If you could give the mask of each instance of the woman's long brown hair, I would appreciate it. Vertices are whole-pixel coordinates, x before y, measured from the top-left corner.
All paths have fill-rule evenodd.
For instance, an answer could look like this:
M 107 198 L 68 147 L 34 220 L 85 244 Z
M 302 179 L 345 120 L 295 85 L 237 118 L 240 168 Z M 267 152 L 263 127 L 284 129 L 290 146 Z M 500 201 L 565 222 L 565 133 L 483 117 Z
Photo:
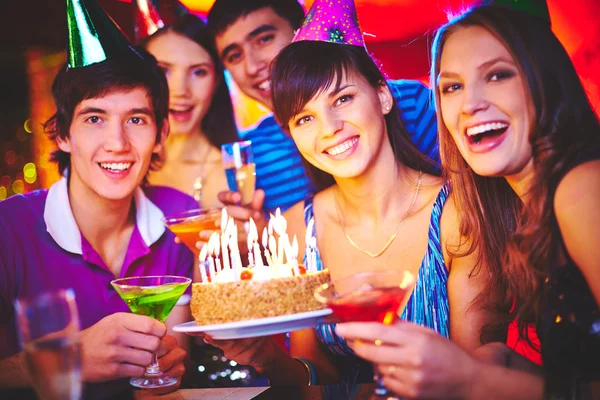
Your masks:
M 474 301 L 496 312 L 498 319 L 482 330 L 482 341 L 487 342 L 501 338 L 509 323 L 516 318 L 519 325 L 520 336 L 531 343 L 528 334 L 529 325 L 539 321 L 543 284 L 550 265 L 559 263 L 558 255 L 563 247 L 554 212 L 553 201 L 556 187 L 579 152 L 591 145 L 598 145 L 600 130 L 598 121 L 568 55 L 550 28 L 549 21 L 500 5 L 477 7 L 444 26 L 437 32 L 432 49 L 432 61 L 431 80 L 438 113 L 441 158 L 447 178 L 451 180 L 456 204 L 461 220 L 460 225 L 461 233 L 472 240 L 472 251 L 479 246 L 481 261 L 489 266 L 489 275 L 484 289 Z M 518 66 L 527 86 L 530 104 L 536 112 L 530 136 L 534 168 L 534 175 L 526 204 L 522 202 L 504 178 L 478 176 L 470 168 L 463 158 L 442 120 L 439 89 L 436 83 L 444 44 L 453 32 L 470 26 L 480 26 L 492 33 L 507 47 Z

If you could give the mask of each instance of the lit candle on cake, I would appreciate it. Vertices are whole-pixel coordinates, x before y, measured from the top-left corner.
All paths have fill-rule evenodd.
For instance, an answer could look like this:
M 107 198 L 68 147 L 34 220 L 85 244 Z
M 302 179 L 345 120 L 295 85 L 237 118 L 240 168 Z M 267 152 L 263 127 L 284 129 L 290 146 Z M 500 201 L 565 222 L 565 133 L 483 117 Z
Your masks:
M 224 231 L 221 236 L 221 250 L 223 262 L 222 267 L 223 265 L 223 270 L 227 270 L 230 269 L 229 257 L 228 248 L 227 248 L 229 237 L 227 227 L 227 222 L 225 225 L 226 227 Z M 223 225 L 221 228 L 223 229 Z
M 209 270 L 208 272 L 211 283 L 212 281 L 213 283 L 216 275 L 216 271 L 213 257 L 215 246 L 215 240 L 218 236 L 217 232 L 213 232 L 213 233 L 209 239 L 208 243 L 204 246 L 207 248 L 208 258 Z
M 269 237 L 266 226 L 263 230 L 262 241 L 262 242 L 264 249 L 264 253 L 268 266 L 272 266 L 273 262 L 270 254 L 268 248 L 268 239 Z
M 251 232 L 248 232 L 247 238 L 248 258 L 248 266 L 252 266 L 254 265 L 253 248 L 253 237 L 251 234 Z
M 211 237 L 211 239 L 214 235 L 213 242 L 211 249 L 215 256 L 215 274 L 220 271 L 221 271 L 220 252 L 220 238 L 219 234 L 215 232 Z
M 229 247 L 231 252 L 231 256 L 232 270 L 235 272 L 236 280 L 240 279 L 241 270 L 242 268 L 242 264 L 241 257 L 238 245 L 237 229 L 234 224 L 233 227 L 230 238 L 229 243 Z
M 250 217 L 249 236 L 249 245 L 248 250 L 250 254 L 253 250 L 255 265 L 263 267 L 263 261 L 262 259 L 258 242 L 258 234 L 256 225 L 253 219 Z M 250 237 L 252 242 L 252 250 L 250 247 Z
M 206 264 L 207 250 L 208 243 L 202 247 L 202 248 L 199 255 L 199 266 L 201 277 L 201 281 L 203 282 L 207 282 Z
M 272 256 L 273 266 L 277 266 L 280 262 L 277 255 L 277 246 L 276 241 L 273 235 L 269 235 L 269 243 L 268 241 L 269 246 L 269 250 Z

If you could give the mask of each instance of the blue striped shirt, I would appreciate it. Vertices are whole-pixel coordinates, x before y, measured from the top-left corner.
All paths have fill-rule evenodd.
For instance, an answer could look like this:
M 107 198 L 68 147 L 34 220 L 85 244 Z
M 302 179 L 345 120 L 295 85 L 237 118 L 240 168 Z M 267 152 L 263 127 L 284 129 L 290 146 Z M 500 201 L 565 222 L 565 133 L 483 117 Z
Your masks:
M 282 212 L 299 202 L 304 200 L 314 189 L 302 163 L 302 158 L 292 138 L 283 132 L 281 128 L 272 115 L 262 120 L 256 128 L 243 134 L 244 140 L 251 140 L 253 149 L 256 172 L 256 187 L 265 190 L 265 199 L 264 210 L 273 213 L 277 207 L 281 208 Z M 398 80 L 388 82 L 391 91 L 398 104 L 406 128 L 411 138 L 421 152 L 439 162 L 437 142 L 437 125 L 434 108 L 430 101 L 430 90 L 418 81 Z

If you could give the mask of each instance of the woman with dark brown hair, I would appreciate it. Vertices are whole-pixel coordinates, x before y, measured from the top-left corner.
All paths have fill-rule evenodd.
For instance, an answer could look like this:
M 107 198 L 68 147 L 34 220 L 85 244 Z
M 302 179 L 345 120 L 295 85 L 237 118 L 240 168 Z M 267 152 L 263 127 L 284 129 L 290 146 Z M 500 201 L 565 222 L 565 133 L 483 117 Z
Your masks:
M 276 119 L 288 130 L 303 157 L 320 176 L 315 180 L 320 190 L 305 201 L 297 204 L 286 212 L 288 235 L 297 235 L 302 250 L 307 231 L 316 239 L 317 264 L 328 269 L 333 279 L 368 271 L 409 271 L 415 278 L 415 284 L 398 311 L 403 319 L 429 328 L 468 351 L 481 346 L 479 330 L 491 316 L 487 311 L 471 304 L 487 274 L 484 264 L 477 265 L 476 252 L 456 257 L 450 249 L 461 250 L 466 241 L 459 234 L 458 218 L 447 182 L 437 176 L 434 164 L 415 149 L 403 125 L 398 105 L 383 74 L 366 50 L 358 27 L 348 30 L 335 41 L 323 40 L 310 34 L 323 31 L 310 25 L 310 21 L 342 20 L 343 26 L 352 25 L 356 19 L 344 14 L 343 10 L 354 9 L 352 1 L 324 1 L 313 4 L 313 10 L 327 10 L 336 17 L 311 14 L 293 43 L 280 52 L 271 69 L 272 95 Z M 357 358 L 343 339 L 335 334 L 334 325 L 324 324 L 312 329 L 293 332 L 291 338 L 291 357 L 275 346 L 269 337 L 210 342 L 224 351 L 225 356 L 245 365 L 251 365 L 270 379 L 271 384 L 286 385 L 335 382 L 369 382 L 374 378 L 371 365 Z
M 366 345 L 353 346 L 358 354 L 383 366 L 387 386 L 410 397 L 431 397 L 504 398 L 537 399 L 545 394 L 553 398 L 589 398 L 600 377 L 600 263 L 600 213 L 596 210 L 600 191 L 600 126 L 568 55 L 552 32 L 548 21 L 523 12 L 496 5 L 477 8 L 439 29 L 434 44 L 432 74 L 439 122 L 441 157 L 452 186 L 461 219 L 461 231 L 480 252 L 480 256 L 490 268 L 490 276 L 478 300 L 499 311 L 510 309 L 483 333 L 501 330 L 516 316 L 522 337 L 528 341 L 528 326 L 537 325 L 544 365 L 543 373 L 499 343 L 484 346 L 470 356 L 419 327 L 406 324 L 387 330 L 377 326 L 340 325 L 337 331 L 348 339 L 368 339 L 373 336 L 391 345 L 378 348 Z
M 233 107 L 225 79 L 224 71 L 214 45 L 214 38 L 203 21 L 195 15 L 187 14 L 176 19 L 172 25 L 164 27 L 142 41 L 143 47 L 155 57 L 166 76 L 169 86 L 169 114 L 170 136 L 165 143 L 161 168 L 149 175 L 149 183 L 170 186 L 194 196 L 203 208 L 221 207 L 222 203 L 218 199 L 218 193 L 229 189 L 222 164 L 220 146 L 225 143 L 234 142 L 239 139 L 234 117 Z

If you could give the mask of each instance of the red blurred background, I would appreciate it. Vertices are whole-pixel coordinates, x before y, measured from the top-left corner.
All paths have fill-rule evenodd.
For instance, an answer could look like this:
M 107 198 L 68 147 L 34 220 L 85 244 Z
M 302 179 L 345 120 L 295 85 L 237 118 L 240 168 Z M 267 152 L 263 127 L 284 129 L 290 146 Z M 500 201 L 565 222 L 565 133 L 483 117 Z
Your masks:
M 24 1 L 10 0 L 10 7 L 4 13 L 5 17 L 0 27 L 0 152 L 0 200 L 11 195 L 50 185 L 58 178 L 55 166 L 47 161 L 52 146 L 44 136 L 41 123 L 54 113 L 49 91 L 54 75 L 65 59 L 64 49 L 66 33 L 64 0 L 40 0 Z M 426 82 L 429 66 L 429 46 L 435 29 L 446 21 L 448 13 L 455 14 L 473 4 L 475 0 L 355 0 L 362 30 L 369 34 L 366 38 L 368 48 L 379 61 L 390 78 L 418 79 Z M 600 112 L 600 23 L 600 0 L 547 0 L 553 29 L 571 57 L 597 112 Z M 238 123 L 241 129 L 245 129 L 258 121 L 267 110 L 245 97 L 232 85 Z M 133 34 L 131 0 L 98 0 L 128 35 Z M 214 0 L 181 0 L 192 12 L 204 17 Z M 308 9 L 314 0 L 305 0 L 304 4 Z

